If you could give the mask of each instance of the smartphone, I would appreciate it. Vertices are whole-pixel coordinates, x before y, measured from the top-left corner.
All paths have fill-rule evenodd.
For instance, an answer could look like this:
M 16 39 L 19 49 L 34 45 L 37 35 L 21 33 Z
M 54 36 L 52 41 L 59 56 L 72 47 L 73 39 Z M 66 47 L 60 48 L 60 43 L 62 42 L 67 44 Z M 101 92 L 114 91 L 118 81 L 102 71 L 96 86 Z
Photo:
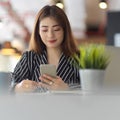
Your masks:
M 55 65 L 47 64 L 42 64 L 41 63 L 40 68 L 41 75 L 46 74 L 47 74 L 53 77 L 56 77 L 56 66 Z

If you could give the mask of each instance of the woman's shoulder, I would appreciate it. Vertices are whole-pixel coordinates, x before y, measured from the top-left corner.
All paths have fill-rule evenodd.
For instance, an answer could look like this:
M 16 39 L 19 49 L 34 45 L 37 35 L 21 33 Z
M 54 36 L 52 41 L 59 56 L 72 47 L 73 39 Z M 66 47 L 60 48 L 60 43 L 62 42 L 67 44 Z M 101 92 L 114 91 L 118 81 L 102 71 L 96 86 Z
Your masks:
M 32 51 L 24 51 L 22 54 L 22 58 L 29 59 L 34 59 L 38 54 L 36 52 Z
M 23 56 L 34 56 L 38 54 L 34 51 L 24 51 L 23 54 Z

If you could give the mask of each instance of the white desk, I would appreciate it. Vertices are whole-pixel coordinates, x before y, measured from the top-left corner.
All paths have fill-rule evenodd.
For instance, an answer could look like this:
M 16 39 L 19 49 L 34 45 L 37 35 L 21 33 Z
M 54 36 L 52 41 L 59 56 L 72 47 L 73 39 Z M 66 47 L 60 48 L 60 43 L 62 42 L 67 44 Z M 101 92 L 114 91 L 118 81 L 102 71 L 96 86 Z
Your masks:
M 3 120 L 119 120 L 120 118 L 120 93 L 119 95 L 111 94 L 98 94 L 84 93 L 76 91 L 78 92 L 74 93 L 76 92 L 70 93 L 71 92 L 67 93 L 60 94 L 62 93 L 56 94 L 52 93 L 52 94 L 27 94 L 11 96 L 0 96 L 0 119 Z

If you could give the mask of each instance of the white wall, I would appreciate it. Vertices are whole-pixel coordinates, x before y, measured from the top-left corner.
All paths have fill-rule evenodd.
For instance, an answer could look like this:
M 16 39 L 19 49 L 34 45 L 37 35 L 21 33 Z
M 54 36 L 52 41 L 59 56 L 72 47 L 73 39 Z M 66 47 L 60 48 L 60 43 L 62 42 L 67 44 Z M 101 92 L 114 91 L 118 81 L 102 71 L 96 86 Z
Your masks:
M 110 56 L 111 60 L 110 58 L 110 63 L 106 70 L 105 79 L 105 85 L 108 87 L 112 87 L 117 89 L 118 87 L 120 90 L 120 47 L 107 46 L 106 49 L 107 47 L 107 51 Z
M 84 0 L 64 0 L 65 7 L 65 11 L 68 17 L 71 24 L 72 29 L 74 34 L 76 38 L 83 38 L 85 37 L 86 25 L 85 21 L 86 17 L 85 2 Z
M 114 11 L 120 11 L 120 0 L 108 0 L 109 2 L 108 6 L 109 4 L 109 10 Z

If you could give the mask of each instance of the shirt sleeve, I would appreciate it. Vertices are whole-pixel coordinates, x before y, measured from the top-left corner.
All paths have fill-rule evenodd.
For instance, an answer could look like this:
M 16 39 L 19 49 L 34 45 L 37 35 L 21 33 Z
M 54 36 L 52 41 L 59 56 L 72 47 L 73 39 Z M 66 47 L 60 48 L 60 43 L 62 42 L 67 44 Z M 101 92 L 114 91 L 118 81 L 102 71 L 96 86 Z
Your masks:
M 27 51 L 25 52 L 24 52 L 21 58 L 17 64 L 15 68 L 13 73 L 12 74 L 12 82 L 16 83 L 16 84 L 20 82 L 25 79 L 29 79 L 30 73 L 30 71 L 29 66 L 30 68 L 29 64 L 29 60 L 27 59 L 29 59 L 28 55 L 29 57 L 29 52 Z

